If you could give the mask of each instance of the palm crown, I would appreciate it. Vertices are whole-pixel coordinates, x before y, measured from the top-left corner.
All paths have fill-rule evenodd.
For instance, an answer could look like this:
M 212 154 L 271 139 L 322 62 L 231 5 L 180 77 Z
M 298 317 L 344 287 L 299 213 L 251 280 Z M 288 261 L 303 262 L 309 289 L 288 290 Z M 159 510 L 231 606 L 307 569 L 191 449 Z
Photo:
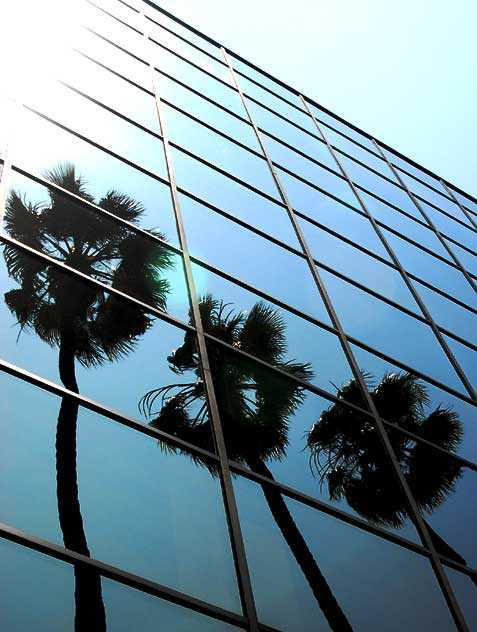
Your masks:
M 171 256 L 163 246 L 154 241 L 138 235 L 129 227 L 94 211 L 89 211 L 79 203 L 50 188 L 48 203 L 32 204 L 16 191 L 11 192 L 6 203 L 5 228 L 12 237 L 46 255 L 114 288 L 131 294 L 136 298 L 154 307 L 165 309 L 169 285 L 166 279 L 160 278 L 160 271 L 172 266 Z M 19 283 L 20 287 L 5 293 L 5 301 L 22 328 L 31 326 L 39 337 L 54 346 L 60 346 L 62 327 L 72 327 L 75 341 L 75 357 L 85 366 L 99 364 L 116 358 L 132 350 L 138 337 L 146 331 L 152 322 L 150 317 L 113 296 L 64 272 L 47 261 L 33 257 L 12 245 L 6 244 L 4 254 L 9 275 Z M 132 224 L 137 224 L 144 211 L 142 205 L 130 197 L 111 189 L 97 202 L 97 206 Z M 44 174 L 47 180 L 90 202 L 95 200 L 87 191 L 84 179 L 76 174 L 74 165 L 64 162 Z
M 304 398 L 303 388 L 287 377 L 277 374 L 242 356 L 234 354 L 222 346 L 211 344 L 209 348 L 209 359 L 229 457 L 246 463 L 251 459 L 281 458 L 286 450 L 289 419 Z M 233 346 L 251 354 L 299 378 L 308 379 L 313 375 L 309 365 L 284 360 L 286 351 L 285 326 L 280 314 L 262 302 L 255 303 L 248 314 L 231 310 L 229 305 L 206 294 L 200 302 L 199 307 L 205 332 Z M 207 416 L 204 389 L 196 342 L 193 334 L 186 333 L 183 345 L 168 357 L 168 361 L 175 372 L 181 374 L 190 369 L 194 370 L 198 379 L 191 383 L 171 385 L 150 391 L 141 402 L 144 412 L 155 417 L 151 425 L 209 450 L 213 449 L 212 437 Z M 155 401 L 161 401 L 160 411 L 153 412 Z
M 385 454 L 377 432 L 367 416 L 338 402 L 323 412 L 309 433 L 307 441 L 311 454 L 311 462 L 322 483 L 326 482 L 331 499 L 345 498 L 349 505 L 362 516 L 373 522 L 399 528 L 403 526 L 407 513 L 404 497 L 397 485 L 395 475 Z M 448 451 L 456 451 L 462 439 L 462 425 L 456 413 L 440 406 L 429 413 L 429 397 L 424 384 L 415 375 L 387 373 L 376 387 L 372 388 L 370 376 L 365 375 L 370 395 L 380 416 L 390 422 Z M 395 454 L 419 508 L 424 511 L 429 512 L 441 505 L 454 488 L 462 472 L 462 468 L 454 459 L 424 443 L 414 441 L 409 435 L 388 427 L 387 432 Z M 353 380 L 338 391 L 338 398 L 365 407 L 357 382 Z

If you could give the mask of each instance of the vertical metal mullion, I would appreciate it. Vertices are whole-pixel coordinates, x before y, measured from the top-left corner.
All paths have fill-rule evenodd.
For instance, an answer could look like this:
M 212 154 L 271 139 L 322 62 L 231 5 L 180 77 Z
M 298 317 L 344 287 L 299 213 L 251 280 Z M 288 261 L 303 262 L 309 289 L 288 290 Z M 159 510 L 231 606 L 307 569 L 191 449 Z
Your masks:
M 356 187 L 343 166 L 323 132 L 317 120 L 309 108 L 305 100 L 301 95 L 301 98 L 306 108 L 322 138 L 326 143 L 337 165 L 349 184 L 361 207 L 371 223 L 376 233 L 394 264 L 397 268 L 403 280 L 427 321 L 443 350 L 471 398 L 477 401 L 477 394 L 448 345 L 416 289 L 410 279 L 407 273 L 382 232 L 374 217 L 361 197 Z
M 183 256 L 183 263 L 197 339 L 201 369 L 203 378 L 208 411 L 213 431 L 213 436 L 220 461 L 220 480 L 231 545 L 243 611 L 248 620 L 250 632 L 258 632 L 259 628 L 257 615 L 238 512 L 227 455 L 225 443 L 213 381 L 204 332 L 194 280 L 191 262 L 176 184 L 168 131 L 162 107 L 159 88 L 154 69 L 154 65 L 151 61 L 148 48 L 147 59 L 150 67 L 159 123 L 163 139 L 163 148 L 170 186 L 173 208 Z M 150 45 L 145 28 L 145 41 Z M 145 21 L 145 13 L 141 14 Z
M 444 238 L 430 217 L 426 212 L 413 193 L 402 179 L 397 170 L 384 153 L 378 143 L 374 139 L 373 142 L 381 156 L 385 160 L 396 179 L 404 190 L 405 190 L 420 213 L 449 255 L 474 291 L 477 293 L 477 286 L 473 279 L 470 276 L 451 247 Z
M 385 450 L 407 501 L 411 519 L 414 523 L 424 545 L 430 553 L 430 560 L 437 580 L 458 630 L 462 632 L 468 632 L 468 628 L 461 610 L 451 586 L 429 534 L 428 530 L 420 513 L 416 502 L 401 468 L 385 428 L 374 403 L 363 380 L 361 380 L 360 385 L 365 394 L 369 406 L 373 415 Z M 416 294 L 419 303 L 420 299 L 408 279 L 399 261 L 379 229 L 374 218 L 361 199 L 353 183 L 337 156 L 304 98 L 300 95 L 305 108 L 312 119 L 321 137 L 326 144 L 330 152 L 341 172 L 347 180 L 361 206 L 366 213 L 387 251 L 400 270 L 402 275 L 413 295 Z
M 471 215 L 458 199 L 453 192 L 441 178 L 440 182 L 442 186 L 448 193 L 452 199 L 459 207 L 468 220 L 473 226 L 477 231 L 477 222 L 473 219 Z

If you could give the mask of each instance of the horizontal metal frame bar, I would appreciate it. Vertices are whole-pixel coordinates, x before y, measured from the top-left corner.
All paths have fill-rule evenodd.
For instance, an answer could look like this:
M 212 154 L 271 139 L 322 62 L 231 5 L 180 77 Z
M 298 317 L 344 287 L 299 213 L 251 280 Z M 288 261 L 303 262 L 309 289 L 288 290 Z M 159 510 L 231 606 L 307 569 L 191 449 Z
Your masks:
M 96 570 L 101 576 L 173 603 L 230 624 L 238 626 L 244 630 L 247 626 L 247 620 L 243 616 L 223 609 L 160 584 L 89 557 L 28 534 L 4 523 L 0 523 L 0 537 L 72 565 L 81 565 Z
M 124 21 L 120 18 L 111 13 L 107 10 L 96 4 L 91 0 L 86 0 L 86 2 L 100 11 L 105 14 L 112 18 L 123 25 L 127 27 L 131 30 L 142 36 L 145 34 L 133 26 Z
M 80 25 L 83 29 L 88 31 L 92 34 L 125 53 L 136 60 L 143 64 L 147 66 L 149 63 L 134 53 L 128 50 L 119 44 L 111 40 L 107 37 L 94 30 L 93 28 L 85 25 Z
M 144 2 L 156 10 L 170 18 L 172 20 L 219 49 L 223 47 L 226 52 L 230 54 L 238 60 L 287 90 L 296 96 L 300 96 L 301 92 L 292 87 L 255 65 L 227 47 L 188 24 L 173 14 L 164 9 L 151 0 L 144 0 Z M 312 98 L 306 97 L 308 102 L 314 106 L 332 117 L 369 140 L 373 140 L 373 136 L 321 105 Z M 439 181 L 441 178 L 430 170 L 411 159 L 405 156 L 385 143 L 378 141 L 379 145 L 385 149 L 390 151 L 403 160 L 408 162 L 428 175 Z M 477 198 L 470 195 L 448 181 L 443 179 L 452 188 L 477 203 Z M 341 131 L 335 130 L 344 137 L 345 135 Z M 324 124 L 333 129 L 330 125 L 323 122 Z

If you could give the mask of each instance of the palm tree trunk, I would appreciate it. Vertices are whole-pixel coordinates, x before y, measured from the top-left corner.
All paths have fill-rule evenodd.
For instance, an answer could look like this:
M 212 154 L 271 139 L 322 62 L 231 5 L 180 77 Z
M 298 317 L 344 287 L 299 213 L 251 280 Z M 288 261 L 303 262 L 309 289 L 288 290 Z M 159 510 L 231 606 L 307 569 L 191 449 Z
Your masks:
M 352 632 L 352 628 L 315 560 L 296 524 L 280 492 L 271 486 L 262 485 L 263 492 L 274 519 L 303 573 L 330 627 L 333 632 Z M 255 472 L 274 480 L 272 473 L 261 459 L 247 459 L 248 466 Z
M 65 547 L 86 556 L 90 556 L 82 519 L 78 491 L 76 456 L 76 434 L 79 403 L 68 396 L 63 396 L 61 403 L 57 424 L 56 441 L 56 462 L 58 513 Z M 102 595 L 100 574 L 86 566 L 74 565 L 75 581 L 75 632 L 106 632 L 106 618 Z M 59 357 L 59 368 L 60 378 L 64 386 L 74 392 L 79 393 L 75 373 L 75 337 L 72 325 L 64 319 L 62 324 Z

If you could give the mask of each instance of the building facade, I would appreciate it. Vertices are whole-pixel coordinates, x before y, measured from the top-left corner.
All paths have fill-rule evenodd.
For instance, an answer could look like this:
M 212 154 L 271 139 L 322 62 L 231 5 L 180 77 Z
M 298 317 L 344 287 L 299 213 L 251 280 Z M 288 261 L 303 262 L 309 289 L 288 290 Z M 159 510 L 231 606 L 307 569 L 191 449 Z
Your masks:
M 3 103 L 1 204 L 2 434 L 2 626 L 4 630 L 216 631 L 471 630 L 476 626 L 477 554 L 474 531 L 477 484 L 477 200 L 351 125 L 151 3 L 138 0 L 97 0 L 80 4 L 66 42 L 52 44 L 54 63 L 45 65 Z

